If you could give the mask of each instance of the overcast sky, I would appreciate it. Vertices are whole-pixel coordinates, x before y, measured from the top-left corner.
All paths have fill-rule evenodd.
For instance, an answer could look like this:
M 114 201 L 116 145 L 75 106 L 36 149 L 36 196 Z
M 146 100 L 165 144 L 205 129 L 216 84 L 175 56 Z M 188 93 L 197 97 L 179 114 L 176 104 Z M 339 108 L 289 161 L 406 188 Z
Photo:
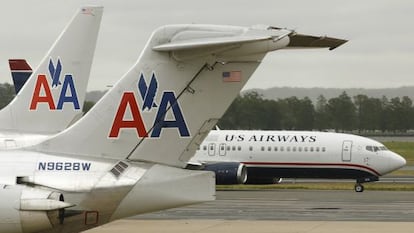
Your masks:
M 46 52 L 79 7 L 86 4 L 100 4 L 105 8 L 88 90 L 101 90 L 114 83 L 134 64 L 152 31 L 161 25 L 180 23 L 200 23 L 248 26 L 258 24 L 263 24 L 294 29 L 298 32 L 316 35 L 326 35 L 350 40 L 346 44 L 333 51 L 325 50 L 289 50 L 273 52 L 266 57 L 261 66 L 250 80 L 245 88 L 265 88 L 274 86 L 305 87 L 352 87 L 373 88 L 414 86 L 414 1 L 406 0 L 347 0 L 288 1 L 232 0 L 211 0 L 207 1 L 185 0 L 166 1 L 158 0 L 110 0 L 92 1 L 70 0 L 15 0 L 0 2 L 0 82 L 12 82 L 7 62 L 9 58 L 26 58 L 32 66 L 36 67 Z

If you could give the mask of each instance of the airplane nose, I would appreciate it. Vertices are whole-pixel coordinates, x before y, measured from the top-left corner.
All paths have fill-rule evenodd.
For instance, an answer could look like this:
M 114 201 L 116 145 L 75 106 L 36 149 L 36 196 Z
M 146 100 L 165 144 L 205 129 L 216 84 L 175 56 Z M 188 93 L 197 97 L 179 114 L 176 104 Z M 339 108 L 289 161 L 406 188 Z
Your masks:
M 396 170 L 400 168 L 401 168 L 406 165 L 406 160 L 401 156 L 393 152 L 392 151 L 392 155 L 390 161 L 390 166 L 392 170 Z

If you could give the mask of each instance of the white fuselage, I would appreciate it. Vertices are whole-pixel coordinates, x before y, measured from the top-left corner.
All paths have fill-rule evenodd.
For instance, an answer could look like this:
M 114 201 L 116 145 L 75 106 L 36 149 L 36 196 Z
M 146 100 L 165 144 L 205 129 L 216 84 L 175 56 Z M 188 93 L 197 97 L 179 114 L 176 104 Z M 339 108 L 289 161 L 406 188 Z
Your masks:
M 0 130 L 0 150 L 7 150 L 20 148 L 38 144 L 53 135 L 54 134 L 38 134 L 22 132 L 14 131 L 10 131 Z
M 370 139 L 350 134 L 303 131 L 254 131 L 232 130 L 216 130 L 209 133 L 190 163 L 199 164 L 225 162 L 238 162 L 246 165 L 250 178 L 262 179 L 269 178 L 328 178 L 351 179 L 361 179 L 369 177 L 378 177 L 395 170 L 405 165 L 405 160 L 395 153 L 388 150 L 385 146 L 378 142 Z
M 42 153 L 19 150 L 0 151 L 0 211 L 1 233 L 40 232 L 80 232 L 120 218 L 162 209 L 197 203 L 203 201 L 214 200 L 214 176 L 211 172 L 197 171 L 192 171 L 151 163 L 113 160 L 113 159 L 79 157 L 54 156 Z

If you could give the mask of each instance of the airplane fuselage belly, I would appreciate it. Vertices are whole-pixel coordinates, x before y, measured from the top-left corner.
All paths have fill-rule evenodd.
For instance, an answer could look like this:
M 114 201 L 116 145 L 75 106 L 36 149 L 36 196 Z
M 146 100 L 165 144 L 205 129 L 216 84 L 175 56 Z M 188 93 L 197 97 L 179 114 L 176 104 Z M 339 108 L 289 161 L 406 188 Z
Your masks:
M 259 179 L 285 178 L 310 178 L 333 179 L 359 179 L 378 175 L 365 171 L 353 168 L 337 167 L 336 168 L 330 167 L 314 167 L 316 168 L 308 167 L 257 167 L 247 167 L 248 177 L 249 177 L 247 182 L 249 183 L 249 178 L 254 180 Z

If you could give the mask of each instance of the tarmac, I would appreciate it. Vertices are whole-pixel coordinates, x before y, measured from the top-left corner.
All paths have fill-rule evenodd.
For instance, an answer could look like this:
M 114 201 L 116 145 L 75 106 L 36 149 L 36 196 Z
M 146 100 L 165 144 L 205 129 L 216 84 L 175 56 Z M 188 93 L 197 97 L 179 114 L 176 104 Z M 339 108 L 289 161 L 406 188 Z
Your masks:
M 249 232 L 266 233 L 274 232 L 279 233 L 307 233 L 318 232 L 353 233 L 362 232 L 367 233 L 414 232 L 414 192 L 382 191 L 373 191 L 367 190 L 363 193 L 356 193 L 352 190 L 346 191 L 285 190 L 271 190 L 267 191 L 217 191 L 217 201 L 136 216 L 129 219 L 116 221 L 112 223 L 87 231 L 87 233 L 108 232 L 121 233 L 137 232 L 148 233 L 156 232 L 205 233 L 232 232 L 239 233 Z
M 260 221 L 238 220 L 120 220 L 88 231 L 86 233 L 134 233 L 138 232 L 143 233 L 163 233 L 167 232 L 172 233 L 259 233 L 392 233 L 413 233 L 414 223 L 402 222 L 404 223 L 394 222 L 347 222 L 325 221 Z

